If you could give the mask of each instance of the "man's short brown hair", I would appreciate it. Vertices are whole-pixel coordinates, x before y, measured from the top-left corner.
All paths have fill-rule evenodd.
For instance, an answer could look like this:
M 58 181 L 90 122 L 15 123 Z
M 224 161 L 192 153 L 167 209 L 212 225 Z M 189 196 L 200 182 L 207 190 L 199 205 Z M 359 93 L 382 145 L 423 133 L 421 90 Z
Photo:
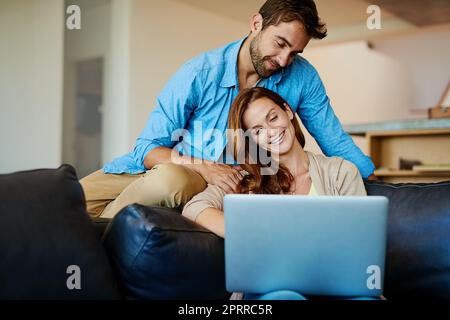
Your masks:
M 283 22 L 299 21 L 305 28 L 309 37 L 316 39 L 323 39 L 327 34 L 327 30 L 324 23 L 320 20 L 316 6 L 313 0 L 267 0 L 259 11 L 263 19 L 262 29 L 264 29 L 271 25 L 277 25 Z

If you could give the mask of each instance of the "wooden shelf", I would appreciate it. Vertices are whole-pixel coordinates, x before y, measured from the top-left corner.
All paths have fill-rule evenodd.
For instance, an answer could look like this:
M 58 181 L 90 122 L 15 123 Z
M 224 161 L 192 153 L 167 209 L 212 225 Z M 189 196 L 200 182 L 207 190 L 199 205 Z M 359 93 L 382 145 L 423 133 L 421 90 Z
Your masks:
M 437 176 L 444 177 L 449 177 L 450 179 L 450 172 L 420 172 L 412 170 L 398 170 L 378 169 L 380 170 L 375 170 L 374 174 L 379 177 L 433 177 Z
M 426 165 L 434 164 L 437 165 L 450 163 L 450 128 L 433 128 L 429 129 L 403 130 L 370 131 L 365 133 L 368 147 L 369 155 L 378 169 L 373 173 L 383 181 L 392 182 L 434 182 L 450 180 L 450 171 L 437 171 L 400 170 L 400 159 L 412 161 L 418 161 Z

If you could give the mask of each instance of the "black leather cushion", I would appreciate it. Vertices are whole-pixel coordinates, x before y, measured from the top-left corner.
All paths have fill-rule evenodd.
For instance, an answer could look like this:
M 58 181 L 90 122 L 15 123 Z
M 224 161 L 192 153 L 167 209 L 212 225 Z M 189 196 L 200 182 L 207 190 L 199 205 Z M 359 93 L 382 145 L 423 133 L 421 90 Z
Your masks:
M 107 218 L 102 218 L 96 217 L 98 218 L 92 218 L 92 221 L 96 231 L 99 236 L 102 237 L 107 227 L 111 221 L 111 219 Z
M 225 289 L 223 240 L 200 226 L 181 216 L 179 212 L 170 209 L 157 207 L 147 207 L 135 204 L 123 209 L 113 220 L 106 231 L 104 238 L 104 245 L 112 260 L 123 291 L 128 298 L 135 299 L 226 299 L 229 295 Z
M 450 181 L 433 184 L 389 184 L 377 182 L 366 182 L 366 188 L 369 195 L 380 195 L 387 196 L 390 200 L 388 227 L 388 238 L 385 279 L 385 296 L 389 299 L 398 299 L 415 297 L 420 299 L 431 298 L 450 299 Z
M 44 169 L 0 175 L 0 299 L 111 299 L 120 298 L 112 270 L 97 233 L 85 210 L 84 196 L 74 169 L 70 166 L 64 165 L 57 169 Z M 81 271 L 81 290 L 69 290 L 66 283 L 69 276 L 66 269 L 71 265 L 78 265 Z

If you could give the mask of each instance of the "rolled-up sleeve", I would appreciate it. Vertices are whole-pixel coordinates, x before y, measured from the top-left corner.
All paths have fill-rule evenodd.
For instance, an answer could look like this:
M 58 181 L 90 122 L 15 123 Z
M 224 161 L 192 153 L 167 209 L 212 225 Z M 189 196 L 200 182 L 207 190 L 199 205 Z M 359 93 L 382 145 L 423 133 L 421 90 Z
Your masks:
M 177 141 L 172 141 L 172 134 L 178 129 L 184 129 L 187 122 L 197 103 L 197 98 L 199 94 L 199 88 L 196 82 L 197 74 L 192 66 L 186 62 L 175 74 L 169 81 L 158 97 L 155 109 L 151 113 L 146 126 L 140 135 L 137 139 L 132 155 L 137 164 L 143 165 L 145 157 L 150 151 L 157 147 L 165 147 L 172 148 Z
M 358 146 L 356 146 L 351 137 L 344 131 L 340 122 L 336 116 L 332 108 L 321 79 L 313 66 L 308 64 L 307 80 L 306 82 L 309 86 L 300 106 L 297 110 L 300 117 L 306 128 L 318 143 L 325 155 L 330 156 L 337 156 L 350 161 L 355 164 L 363 177 L 366 178 L 374 172 L 375 167 L 371 159 L 362 152 Z
M 195 222 L 200 213 L 204 210 L 208 208 L 214 208 L 223 211 L 223 200 L 226 193 L 219 187 L 215 185 L 208 185 L 206 189 L 195 196 L 183 207 L 182 215 Z

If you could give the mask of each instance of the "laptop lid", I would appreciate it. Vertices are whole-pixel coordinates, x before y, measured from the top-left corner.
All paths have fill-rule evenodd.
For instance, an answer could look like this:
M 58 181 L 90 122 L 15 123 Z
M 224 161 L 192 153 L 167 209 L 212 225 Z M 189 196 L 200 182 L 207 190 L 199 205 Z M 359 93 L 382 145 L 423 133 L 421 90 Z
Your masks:
M 286 195 L 233 195 L 225 195 L 224 203 L 225 225 L 225 251 L 226 285 L 229 292 L 266 293 L 277 290 L 293 290 L 306 295 L 351 296 L 378 296 L 382 294 L 384 277 L 388 201 L 386 197 L 373 196 L 367 197 L 345 196 L 340 197 L 322 196 L 314 197 Z

